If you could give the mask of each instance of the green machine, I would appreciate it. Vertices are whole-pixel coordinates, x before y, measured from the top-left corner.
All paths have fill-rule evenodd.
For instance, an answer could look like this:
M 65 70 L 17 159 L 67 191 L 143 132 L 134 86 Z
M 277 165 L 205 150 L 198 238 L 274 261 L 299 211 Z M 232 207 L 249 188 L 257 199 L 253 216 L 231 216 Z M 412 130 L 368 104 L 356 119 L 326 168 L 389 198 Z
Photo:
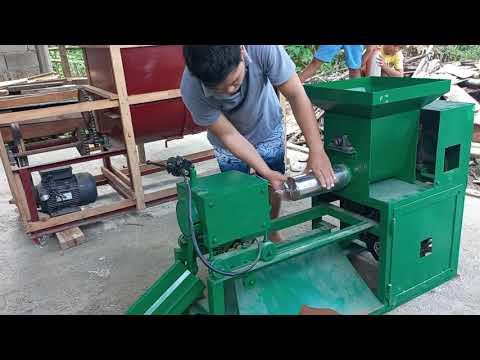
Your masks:
M 445 80 L 400 78 L 361 78 L 352 80 L 304 85 L 311 102 L 326 110 L 324 141 L 338 180 L 332 192 L 320 188 L 297 198 L 311 197 L 311 207 L 271 221 L 267 182 L 260 178 L 233 171 L 198 178 L 193 165 L 181 158 L 169 159 L 168 170 L 173 175 L 183 177 L 184 181 L 178 184 L 177 220 L 181 233 L 175 253 L 175 263 L 128 310 L 127 314 L 299 314 L 302 306 L 334 310 L 340 314 L 383 314 L 456 276 L 457 270 L 473 120 L 473 105 L 437 100 L 450 89 L 450 82 Z M 268 232 L 289 228 L 304 223 L 311 223 L 311 229 L 277 245 L 268 240 Z M 373 283 L 351 259 L 364 250 L 373 254 Z M 209 270 L 201 279 L 197 259 Z

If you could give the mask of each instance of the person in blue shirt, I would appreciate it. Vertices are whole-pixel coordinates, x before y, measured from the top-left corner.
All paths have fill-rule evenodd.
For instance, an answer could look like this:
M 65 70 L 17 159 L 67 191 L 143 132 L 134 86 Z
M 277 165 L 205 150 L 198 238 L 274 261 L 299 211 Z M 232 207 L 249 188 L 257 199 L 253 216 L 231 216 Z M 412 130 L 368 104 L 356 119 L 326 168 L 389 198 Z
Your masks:
M 272 206 L 271 217 L 275 218 L 279 216 L 281 200 L 276 190 L 281 190 L 286 179 L 284 159 L 285 151 L 283 114 L 274 86 L 283 94 L 290 103 L 294 115 L 305 136 L 310 152 L 307 164 L 306 172 L 312 171 L 324 188 L 333 188 L 335 178 L 330 161 L 325 151 L 313 107 L 296 73 L 294 64 L 282 46 L 278 45 L 185 45 L 183 50 L 186 65 L 181 82 L 181 92 L 182 98 L 195 123 L 207 129 L 207 135 L 212 146 L 221 171 L 235 170 L 247 173 L 252 169 L 260 176 L 268 180 L 271 186 L 270 201 Z M 272 232 L 269 239 L 276 242 L 283 240 L 278 232 Z
M 299 76 L 301 83 L 305 82 L 313 76 L 323 63 L 330 63 L 343 48 L 345 55 L 345 61 L 348 68 L 350 78 L 356 78 L 361 76 L 361 70 L 363 61 L 362 57 L 363 51 L 363 45 L 320 45 L 317 50 L 311 62 L 302 72 Z

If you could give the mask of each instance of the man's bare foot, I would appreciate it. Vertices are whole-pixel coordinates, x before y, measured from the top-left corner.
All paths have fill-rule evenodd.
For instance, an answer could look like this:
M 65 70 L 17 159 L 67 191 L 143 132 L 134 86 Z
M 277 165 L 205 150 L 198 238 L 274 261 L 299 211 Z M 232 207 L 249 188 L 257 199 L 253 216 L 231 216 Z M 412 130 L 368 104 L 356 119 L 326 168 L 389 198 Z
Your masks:
M 283 241 L 284 240 L 283 238 L 278 231 L 275 231 L 269 234 L 269 236 L 270 241 L 272 241 L 274 243 L 278 243 Z

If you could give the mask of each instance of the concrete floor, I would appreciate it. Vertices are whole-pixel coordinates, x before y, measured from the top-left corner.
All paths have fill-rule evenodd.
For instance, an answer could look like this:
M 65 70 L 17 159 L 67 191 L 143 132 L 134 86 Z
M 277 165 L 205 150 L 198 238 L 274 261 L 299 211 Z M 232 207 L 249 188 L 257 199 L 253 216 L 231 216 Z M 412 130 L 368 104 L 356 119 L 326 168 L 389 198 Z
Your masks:
M 0 314 L 123 314 L 136 298 L 141 294 L 171 265 L 179 231 L 177 227 L 174 202 L 151 208 L 140 214 L 130 213 L 113 219 L 82 227 L 88 241 L 77 247 L 64 251 L 60 250 L 55 237 L 50 237 L 43 247 L 35 245 L 24 235 L 15 206 L 9 205 L 10 194 L 5 176 L 2 168 L 0 177 Z M 480 199 L 466 197 L 459 268 L 459 277 L 394 310 L 391 314 L 480 314 L 480 278 L 479 274 L 480 244 L 477 240 L 480 233 L 479 213 L 480 209 Z M 204 134 L 187 137 L 184 141 L 172 141 L 166 150 L 162 142 L 146 145 L 147 159 L 162 159 L 174 155 L 200 151 L 210 148 Z M 144 184 L 147 190 L 171 186 L 176 179 L 164 174 L 155 174 L 144 178 Z M 215 160 L 201 163 L 197 168 L 201 175 L 218 172 Z M 95 161 L 73 167 L 75 172 L 86 171 L 97 173 L 101 162 Z M 106 202 L 119 198 L 109 187 L 101 187 L 99 202 Z M 308 206 L 307 201 L 286 204 L 281 212 L 288 213 Z M 75 151 L 63 150 L 49 154 L 49 160 L 75 156 Z M 284 235 L 288 236 L 305 230 L 307 224 L 290 230 Z M 125 161 L 119 156 L 113 163 L 120 164 Z M 42 159 L 33 157 L 33 164 Z

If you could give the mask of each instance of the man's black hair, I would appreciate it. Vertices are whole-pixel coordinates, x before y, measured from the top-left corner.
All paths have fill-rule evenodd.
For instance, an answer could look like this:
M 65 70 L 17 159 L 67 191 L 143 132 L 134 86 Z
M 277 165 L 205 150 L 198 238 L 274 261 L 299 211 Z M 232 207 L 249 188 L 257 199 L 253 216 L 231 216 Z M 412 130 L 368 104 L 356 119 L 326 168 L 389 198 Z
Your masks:
M 240 49 L 240 45 L 184 45 L 183 49 L 183 53 L 188 70 L 196 77 L 202 81 L 206 86 L 213 87 L 223 82 L 232 71 L 238 66 L 241 60 Z

